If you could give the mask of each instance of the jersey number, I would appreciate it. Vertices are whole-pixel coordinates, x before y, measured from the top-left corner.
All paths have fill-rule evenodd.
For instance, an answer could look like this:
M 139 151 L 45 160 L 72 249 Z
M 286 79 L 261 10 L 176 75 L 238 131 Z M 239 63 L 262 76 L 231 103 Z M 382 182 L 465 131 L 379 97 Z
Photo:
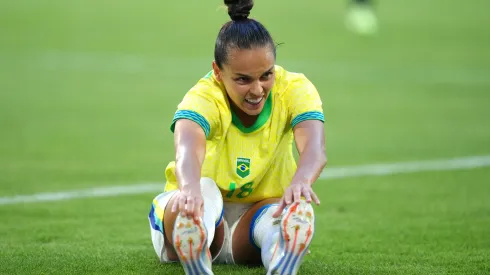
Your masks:
M 253 182 L 248 182 L 239 188 L 240 192 L 239 191 L 236 195 L 237 198 L 245 198 L 249 196 L 252 193 L 253 189 Z M 231 181 L 229 188 L 230 191 L 226 194 L 227 199 L 228 198 L 232 198 L 233 197 L 236 190 L 236 183 L 232 182 Z

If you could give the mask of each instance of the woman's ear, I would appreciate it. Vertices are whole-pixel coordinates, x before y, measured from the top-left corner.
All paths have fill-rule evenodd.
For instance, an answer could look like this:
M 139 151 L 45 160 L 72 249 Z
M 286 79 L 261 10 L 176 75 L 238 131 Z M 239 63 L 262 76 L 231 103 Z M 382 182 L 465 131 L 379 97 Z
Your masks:
M 215 77 L 219 82 L 222 82 L 221 73 L 221 71 L 215 61 L 213 61 L 212 66 Z

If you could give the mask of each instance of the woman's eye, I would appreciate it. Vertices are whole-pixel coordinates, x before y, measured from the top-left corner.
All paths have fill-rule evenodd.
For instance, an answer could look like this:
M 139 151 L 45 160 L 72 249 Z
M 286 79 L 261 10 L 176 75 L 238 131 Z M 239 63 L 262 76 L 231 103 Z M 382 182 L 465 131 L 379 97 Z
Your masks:
M 270 72 L 265 73 L 262 77 L 262 79 L 268 79 L 270 77 L 272 77 L 270 76 L 274 73 Z
M 248 78 L 244 77 L 239 77 L 235 79 L 237 82 L 244 83 L 248 81 Z

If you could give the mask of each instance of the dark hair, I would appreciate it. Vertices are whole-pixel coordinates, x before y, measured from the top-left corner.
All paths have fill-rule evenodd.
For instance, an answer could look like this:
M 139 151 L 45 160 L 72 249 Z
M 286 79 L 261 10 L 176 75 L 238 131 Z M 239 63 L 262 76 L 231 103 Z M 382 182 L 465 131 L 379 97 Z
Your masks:
M 248 17 L 254 4 L 253 0 L 224 0 L 225 5 L 228 7 L 228 13 L 231 19 L 231 20 L 222 26 L 216 40 L 214 53 L 215 61 L 219 68 L 222 68 L 222 64 L 226 63 L 229 50 L 234 48 L 239 49 L 251 49 L 254 47 L 259 47 L 270 46 L 273 51 L 275 58 L 276 54 L 276 48 L 273 40 L 267 29 L 259 22 L 253 19 L 249 19 Z

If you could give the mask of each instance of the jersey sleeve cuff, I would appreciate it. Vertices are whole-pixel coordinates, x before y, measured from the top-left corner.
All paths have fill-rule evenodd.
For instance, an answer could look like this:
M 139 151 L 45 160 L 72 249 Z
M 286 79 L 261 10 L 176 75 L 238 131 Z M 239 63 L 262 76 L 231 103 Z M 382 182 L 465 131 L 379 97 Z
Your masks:
M 200 114 L 194 111 L 188 110 L 178 110 L 175 114 L 170 128 L 173 133 L 175 129 L 175 123 L 180 119 L 188 119 L 195 122 L 200 125 L 203 130 L 204 130 L 206 137 L 207 138 L 208 138 L 210 131 L 210 125 L 206 118 Z
M 319 120 L 323 122 L 324 122 L 324 115 L 322 112 L 318 111 L 309 111 L 298 115 L 293 119 L 291 123 L 291 127 L 293 128 L 299 123 L 308 120 Z

